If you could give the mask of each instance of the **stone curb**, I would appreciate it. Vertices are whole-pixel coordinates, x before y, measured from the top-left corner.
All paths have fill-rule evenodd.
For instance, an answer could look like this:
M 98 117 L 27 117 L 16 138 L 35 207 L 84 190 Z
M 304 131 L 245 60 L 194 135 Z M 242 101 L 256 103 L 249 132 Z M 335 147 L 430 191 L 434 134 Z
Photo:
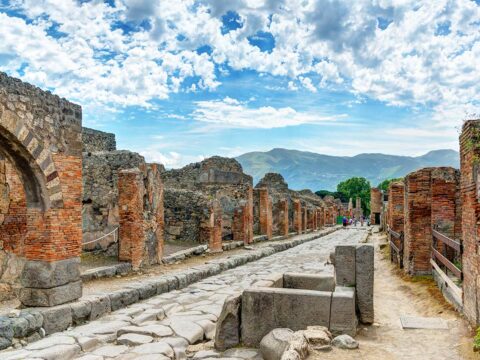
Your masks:
M 107 277 L 112 277 L 118 275 L 124 275 L 130 272 L 132 268 L 131 263 L 121 263 L 109 266 L 105 266 L 88 270 L 81 274 L 81 281 L 89 281 L 95 279 Z
M 111 292 L 112 293 L 86 296 L 75 302 L 48 308 L 32 308 L 24 309 L 16 317 L 0 316 L 0 350 L 8 348 L 14 339 L 30 342 L 36 341 L 47 335 L 66 330 L 67 328 L 95 320 L 106 314 L 145 299 L 175 290 L 184 288 L 193 283 L 222 272 L 294 247 L 299 245 L 328 235 L 338 230 L 340 227 L 332 227 L 315 233 L 305 234 L 310 236 L 284 243 L 270 244 L 260 247 L 246 254 L 234 255 L 228 258 L 209 261 L 205 264 L 175 273 L 160 276 L 145 281 L 128 284 L 126 288 Z

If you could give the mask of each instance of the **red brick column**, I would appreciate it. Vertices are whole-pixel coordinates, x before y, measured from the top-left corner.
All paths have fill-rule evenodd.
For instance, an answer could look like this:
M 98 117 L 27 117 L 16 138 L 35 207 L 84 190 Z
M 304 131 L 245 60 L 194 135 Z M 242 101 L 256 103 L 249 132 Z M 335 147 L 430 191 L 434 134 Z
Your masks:
M 293 220 L 294 230 L 298 233 L 296 234 L 301 234 L 302 232 L 302 208 L 300 200 L 295 200 L 293 201 L 294 211 L 294 216 Z
M 212 207 L 212 212 L 213 216 L 211 218 L 211 234 L 209 244 L 209 248 L 211 252 L 219 252 L 223 251 L 222 244 L 222 233 L 223 227 L 222 220 L 223 214 L 222 209 L 218 201 L 214 201 Z
M 247 227 L 246 225 L 247 230 L 246 241 L 249 244 L 253 243 L 254 229 L 253 231 L 254 212 L 253 207 L 254 209 L 253 200 L 253 190 L 252 186 L 249 186 L 247 192 L 247 201 L 246 205 L 247 217 L 246 222 L 247 220 Z
M 306 206 L 302 208 L 302 229 L 303 233 L 306 233 L 308 228 L 308 210 Z
M 275 205 L 274 227 L 277 229 L 276 235 L 287 236 L 289 233 L 289 229 L 288 206 L 288 200 L 284 199 L 280 199 Z
M 382 198 L 383 196 L 381 191 L 377 188 L 371 188 L 370 204 L 371 210 L 370 220 L 371 224 L 380 225 L 380 216 L 382 212 L 383 199 Z
M 431 208 L 432 204 L 431 189 L 431 176 L 432 168 L 425 168 L 407 175 L 405 179 L 405 229 L 404 252 L 404 261 L 405 271 L 412 275 L 431 274 L 431 269 L 430 261 L 431 255 L 432 236 L 431 227 Z
M 269 240 L 272 238 L 272 203 L 268 193 L 268 189 L 264 188 L 259 189 L 260 203 L 260 231 L 262 235 L 266 235 Z
M 404 204 L 405 200 L 404 198 L 405 186 L 403 182 L 397 181 L 399 182 L 394 182 L 389 185 L 388 194 L 388 217 L 387 221 L 390 228 L 394 231 L 399 233 L 404 231 Z
M 479 226 L 480 220 L 479 192 L 480 188 L 479 166 L 480 152 L 480 120 L 470 120 L 464 124 L 460 138 L 461 180 L 462 220 L 463 253 L 462 262 L 462 267 L 464 276 L 463 285 L 463 310 L 465 315 L 470 322 L 474 324 L 480 324 L 480 253 L 479 248 L 480 230 Z
M 119 211 L 119 260 L 131 262 L 132 268 L 137 269 L 142 265 L 144 254 L 144 240 L 145 236 L 143 224 L 143 198 L 145 191 L 143 181 L 143 173 L 138 169 L 121 170 L 118 175 Z

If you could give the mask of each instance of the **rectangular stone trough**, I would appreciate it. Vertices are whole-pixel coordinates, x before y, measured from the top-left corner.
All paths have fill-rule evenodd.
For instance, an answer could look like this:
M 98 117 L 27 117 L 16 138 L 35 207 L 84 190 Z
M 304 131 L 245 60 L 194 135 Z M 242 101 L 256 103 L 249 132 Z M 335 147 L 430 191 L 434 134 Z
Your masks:
M 277 274 L 258 281 L 253 286 L 237 296 L 227 299 L 218 321 L 215 342 L 216 348 L 220 350 L 235 346 L 241 342 L 244 346 L 257 347 L 264 336 L 276 328 L 288 328 L 295 331 L 305 329 L 309 326 L 326 326 L 334 335 L 345 334 L 355 337 L 357 324 L 357 310 L 361 321 L 365 323 L 373 323 L 373 276 L 374 254 L 372 245 L 337 246 L 335 250 L 335 275 L 294 273 Z
M 355 311 L 355 288 L 335 287 L 334 276 L 286 273 L 283 277 L 282 287 L 275 287 L 255 286 L 244 291 L 242 295 L 241 322 L 241 338 L 244 346 L 257 346 L 265 335 L 275 328 L 288 328 L 294 330 L 301 330 L 313 325 L 325 326 L 333 332 L 345 333 L 355 335 L 357 321 Z

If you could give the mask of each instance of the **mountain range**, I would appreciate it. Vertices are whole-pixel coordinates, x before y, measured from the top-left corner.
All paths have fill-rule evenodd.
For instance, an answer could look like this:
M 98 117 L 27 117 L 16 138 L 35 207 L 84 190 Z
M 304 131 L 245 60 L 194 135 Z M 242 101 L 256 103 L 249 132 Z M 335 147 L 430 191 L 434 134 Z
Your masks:
M 322 190 L 335 190 L 338 183 L 351 177 L 365 177 L 371 182 L 372 186 L 376 186 L 386 179 L 402 177 L 411 172 L 424 167 L 435 166 L 449 166 L 459 168 L 459 152 L 452 150 L 437 150 L 431 151 L 424 155 L 416 157 L 391 155 L 376 153 L 366 153 L 350 157 L 344 156 L 332 156 L 309 152 L 279 148 L 275 148 L 267 152 L 250 152 L 236 157 L 247 174 L 253 176 L 255 185 L 267 172 L 274 172 L 279 173 L 284 177 L 290 188 L 296 190 L 309 189 L 313 191 Z

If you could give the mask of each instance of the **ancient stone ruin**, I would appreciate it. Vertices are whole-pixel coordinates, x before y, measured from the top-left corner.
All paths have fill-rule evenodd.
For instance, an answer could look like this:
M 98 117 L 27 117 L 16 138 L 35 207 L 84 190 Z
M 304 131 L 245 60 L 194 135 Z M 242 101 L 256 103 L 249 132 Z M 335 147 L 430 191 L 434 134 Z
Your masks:
M 335 275 L 290 273 L 276 274 L 258 282 L 241 294 L 228 298 L 225 302 L 216 328 L 215 347 L 222 351 L 241 344 L 247 347 L 258 347 L 266 335 L 276 328 L 287 328 L 295 331 L 306 329 L 310 326 L 324 326 L 334 335 L 348 334 L 355 337 L 358 319 L 365 324 L 371 324 L 374 319 L 373 299 L 374 267 L 374 250 L 372 245 L 359 245 L 357 246 L 337 246 L 334 253 Z
M 29 306 L 50 306 L 80 298 L 82 292 L 79 268 L 80 247 L 82 236 L 81 218 L 82 166 L 82 145 L 81 136 L 82 114 L 80 106 L 0 73 L 0 163 L 2 186 L 0 261 L 0 279 L 2 295 L 18 288 L 18 295 L 23 304 Z

